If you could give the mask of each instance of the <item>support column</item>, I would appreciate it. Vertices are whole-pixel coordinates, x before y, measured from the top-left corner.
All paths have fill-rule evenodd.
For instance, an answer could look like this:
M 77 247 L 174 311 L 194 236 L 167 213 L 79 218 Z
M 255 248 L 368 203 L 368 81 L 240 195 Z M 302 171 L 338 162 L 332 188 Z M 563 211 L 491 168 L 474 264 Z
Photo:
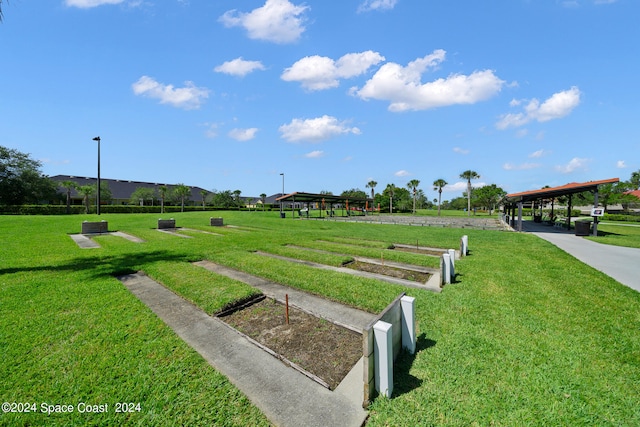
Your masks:
M 519 202 L 518 203 L 518 231 L 521 232 L 522 232 L 522 216 L 523 202 L 521 201 Z
M 595 237 L 599 236 L 598 235 L 598 230 L 597 232 L 598 224 L 598 217 L 594 216 L 592 235 Z M 597 187 L 596 186 L 596 190 L 594 192 L 594 208 L 598 208 L 599 202 L 599 195 Z

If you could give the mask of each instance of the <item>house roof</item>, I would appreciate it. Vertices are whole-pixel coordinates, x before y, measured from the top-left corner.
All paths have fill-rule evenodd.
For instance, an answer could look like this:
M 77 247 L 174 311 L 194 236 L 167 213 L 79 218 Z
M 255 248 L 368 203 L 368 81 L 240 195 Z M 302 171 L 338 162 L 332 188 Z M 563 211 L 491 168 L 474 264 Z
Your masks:
M 628 191 L 623 194 L 630 194 L 635 196 L 639 198 L 640 198 L 640 189 L 638 190 Z
M 525 202 L 537 200 L 554 198 L 572 194 L 580 193 L 586 191 L 595 191 L 601 185 L 619 182 L 619 178 L 611 178 L 597 181 L 591 181 L 583 183 L 571 183 L 556 187 L 541 189 L 509 194 L 505 196 L 505 200 L 510 203 L 521 202 Z
M 101 185 L 107 184 L 110 191 L 114 199 L 129 199 L 134 191 L 139 187 L 156 189 L 162 186 L 167 186 L 170 190 L 178 186 L 174 184 L 153 183 L 147 182 L 112 179 L 107 179 L 101 178 Z M 89 185 L 95 185 L 97 182 L 97 178 L 91 177 L 80 177 L 68 175 L 56 175 L 49 178 L 60 183 L 64 181 L 71 181 L 80 186 Z M 209 191 L 199 187 L 189 186 L 191 193 L 189 200 L 196 201 L 202 200 L 202 196 L 201 191 Z M 71 195 L 72 198 L 81 197 L 76 190 L 72 188 Z M 59 191 L 66 193 L 66 189 L 59 184 Z

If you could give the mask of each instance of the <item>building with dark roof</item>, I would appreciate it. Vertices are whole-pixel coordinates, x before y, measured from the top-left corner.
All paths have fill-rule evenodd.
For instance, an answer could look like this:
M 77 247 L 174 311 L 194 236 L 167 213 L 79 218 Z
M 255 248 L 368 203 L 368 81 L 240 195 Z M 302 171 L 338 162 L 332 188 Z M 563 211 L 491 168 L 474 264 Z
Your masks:
M 178 186 L 174 184 L 154 183 L 147 182 L 112 179 L 107 179 L 101 178 L 101 188 L 107 185 L 112 195 L 111 204 L 120 205 L 130 204 L 132 194 L 139 188 L 146 188 L 155 190 L 156 200 L 160 200 L 160 194 L 159 187 L 166 186 L 170 192 Z M 97 178 L 89 177 L 82 177 L 67 175 L 57 175 L 49 178 L 58 183 L 58 191 L 66 196 L 67 190 L 62 186 L 62 182 L 69 181 L 73 182 L 78 186 L 93 185 L 97 185 Z M 191 205 L 202 203 L 203 192 L 211 193 L 201 187 L 189 186 L 191 193 L 185 203 Z M 72 204 L 82 204 L 83 198 L 76 189 L 71 189 L 71 196 Z

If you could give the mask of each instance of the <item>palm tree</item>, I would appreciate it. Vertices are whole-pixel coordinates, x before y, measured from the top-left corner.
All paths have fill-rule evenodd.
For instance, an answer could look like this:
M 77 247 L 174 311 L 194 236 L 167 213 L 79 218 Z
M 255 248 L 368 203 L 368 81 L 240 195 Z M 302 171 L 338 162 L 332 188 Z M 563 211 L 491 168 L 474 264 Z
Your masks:
M 174 192 L 175 196 L 179 197 L 181 201 L 181 212 L 184 212 L 184 208 L 185 198 L 189 197 L 191 195 L 191 191 L 190 187 L 189 187 L 184 184 L 181 183 L 176 185 Z
M 640 188 L 640 170 L 637 171 L 632 173 L 629 181 L 634 190 Z
M 366 188 L 371 188 L 371 197 L 373 200 L 375 195 L 374 188 L 376 187 L 377 183 L 376 181 L 372 180 L 366 184 Z
M 66 214 L 70 214 L 71 191 L 77 188 L 77 184 L 73 181 L 67 181 L 69 180 L 61 182 L 61 186 L 67 190 L 66 193 Z
M 82 195 L 84 199 L 85 207 L 85 213 L 89 214 L 89 199 L 96 191 L 96 187 L 92 185 L 85 185 L 77 188 L 78 193 Z
M 407 184 L 407 189 L 412 190 L 413 198 L 413 213 L 415 216 L 416 212 L 416 199 L 417 187 L 419 186 L 420 182 L 420 181 L 416 179 L 411 179 Z
M 390 214 L 392 214 L 393 202 L 393 198 L 395 189 L 396 189 L 395 185 L 391 183 L 387 185 L 386 189 L 390 197 Z
M 260 197 L 262 204 L 263 210 L 264 212 L 265 202 L 266 204 L 266 199 L 267 195 L 265 193 L 261 193 L 260 196 Z
M 164 213 L 164 205 L 168 189 L 166 185 L 163 185 L 158 188 L 160 193 L 161 199 L 161 213 Z
M 204 211 L 205 209 L 205 199 L 208 194 L 208 191 L 204 189 L 200 190 L 200 192 L 202 198 L 202 205 Z
M 441 195 L 443 187 L 447 185 L 448 183 L 443 179 L 438 179 L 433 182 L 434 190 L 434 191 L 438 191 L 439 196 L 438 197 L 438 216 L 442 215 L 441 214 Z
M 476 172 L 471 170 L 467 170 L 460 174 L 460 178 L 466 179 L 467 181 L 467 192 L 468 206 L 467 213 L 468 211 L 468 216 L 470 216 L 470 212 L 471 202 L 470 204 L 471 196 L 471 189 L 472 191 L 471 183 L 471 179 L 479 179 L 480 175 Z

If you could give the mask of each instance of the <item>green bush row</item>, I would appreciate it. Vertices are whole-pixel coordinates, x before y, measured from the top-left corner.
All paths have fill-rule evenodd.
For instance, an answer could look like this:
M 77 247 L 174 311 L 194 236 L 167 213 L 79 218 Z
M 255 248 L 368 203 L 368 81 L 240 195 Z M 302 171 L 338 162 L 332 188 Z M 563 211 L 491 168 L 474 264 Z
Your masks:
M 10 205 L 6 206 L 0 206 L 0 214 L 5 215 L 63 215 L 67 214 L 67 209 L 66 205 Z M 101 213 L 161 213 L 161 206 L 115 205 L 105 205 L 101 207 Z M 81 205 L 71 205 L 69 214 L 84 214 L 86 208 Z M 182 212 L 181 206 L 164 206 L 165 213 L 178 212 Z M 185 206 L 183 211 L 187 212 L 202 211 L 202 206 Z M 227 210 L 224 208 L 217 208 L 207 206 L 205 210 L 208 211 Z M 95 206 L 91 206 L 88 213 L 96 213 Z
M 636 222 L 640 222 L 640 215 L 626 214 L 605 214 L 602 218 L 602 220 L 619 221 Z

